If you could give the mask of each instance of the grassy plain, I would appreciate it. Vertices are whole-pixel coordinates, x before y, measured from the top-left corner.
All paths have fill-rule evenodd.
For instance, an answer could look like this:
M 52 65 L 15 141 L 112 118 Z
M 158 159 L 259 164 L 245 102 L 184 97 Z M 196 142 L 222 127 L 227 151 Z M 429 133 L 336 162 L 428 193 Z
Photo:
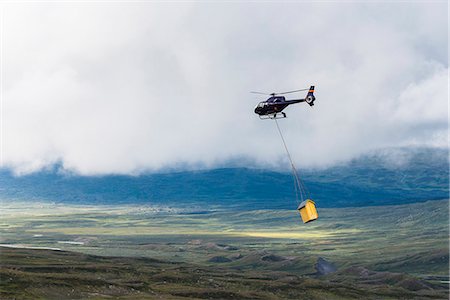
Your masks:
M 0 218 L 0 233 L 2 276 L 1 288 L 2 298 L 17 298 L 17 285 L 24 287 L 20 296 L 24 298 L 57 298 L 57 293 L 63 293 L 65 298 L 100 298 L 112 296 L 126 298 L 183 298 L 288 299 L 344 299 L 348 298 L 399 299 L 448 299 L 449 227 L 448 199 L 404 205 L 330 209 L 319 209 L 319 220 L 303 225 L 296 210 L 270 210 L 238 211 L 217 206 L 208 208 L 151 206 L 80 206 L 45 203 L 3 202 Z M 320 256 L 337 268 L 336 272 L 326 275 L 318 274 L 317 261 Z M 47 247 L 64 251 L 16 249 L 6 247 Z

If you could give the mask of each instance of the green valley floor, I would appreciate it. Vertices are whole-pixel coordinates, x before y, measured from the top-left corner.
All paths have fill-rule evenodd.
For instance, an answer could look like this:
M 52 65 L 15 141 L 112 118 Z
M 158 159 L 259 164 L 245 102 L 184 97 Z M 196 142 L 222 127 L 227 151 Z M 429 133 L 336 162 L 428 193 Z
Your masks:
M 100 299 L 107 298 L 130 299 L 400 299 L 448 299 L 449 277 L 449 200 L 437 200 L 405 205 L 330 209 L 319 209 L 319 220 L 303 225 L 297 211 L 279 210 L 237 211 L 223 207 L 208 208 L 129 205 L 125 206 L 84 206 L 47 203 L 3 201 L 0 216 L 0 299 Z

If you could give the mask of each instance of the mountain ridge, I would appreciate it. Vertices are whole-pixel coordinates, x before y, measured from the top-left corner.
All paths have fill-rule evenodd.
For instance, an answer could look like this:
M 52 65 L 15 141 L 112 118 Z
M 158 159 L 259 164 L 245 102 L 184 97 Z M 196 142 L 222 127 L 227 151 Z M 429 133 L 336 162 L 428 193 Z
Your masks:
M 226 205 L 256 209 L 271 208 L 291 208 L 295 203 L 295 193 L 291 173 L 271 170 L 232 167 L 204 170 L 146 174 L 138 176 L 120 175 L 94 176 L 84 176 L 61 174 L 57 168 L 16 177 L 8 170 L 0 170 L 0 199 L 41 200 L 87 204 L 152 203 L 198 203 Z M 367 155 L 353 160 L 348 163 L 324 169 L 311 169 L 301 170 L 301 175 L 313 198 L 323 207 L 336 207 L 382 205 L 409 203 L 434 199 L 443 199 L 448 197 L 448 183 L 449 175 L 447 150 L 422 149 L 409 153 L 408 163 L 397 164 L 398 159 L 393 161 L 393 165 L 379 155 Z

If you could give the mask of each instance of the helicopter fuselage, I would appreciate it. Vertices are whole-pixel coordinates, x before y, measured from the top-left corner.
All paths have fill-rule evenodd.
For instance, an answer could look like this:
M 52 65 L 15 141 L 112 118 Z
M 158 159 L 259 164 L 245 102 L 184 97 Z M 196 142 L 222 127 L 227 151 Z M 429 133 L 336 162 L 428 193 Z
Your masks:
M 260 102 L 255 108 L 254 112 L 259 115 L 262 116 L 276 114 L 281 112 L 289 105 L 306 101 L 305 99 L 301 99 L 287 100 L 282 96 L 275 96 L 271 97 L 265 101 Z

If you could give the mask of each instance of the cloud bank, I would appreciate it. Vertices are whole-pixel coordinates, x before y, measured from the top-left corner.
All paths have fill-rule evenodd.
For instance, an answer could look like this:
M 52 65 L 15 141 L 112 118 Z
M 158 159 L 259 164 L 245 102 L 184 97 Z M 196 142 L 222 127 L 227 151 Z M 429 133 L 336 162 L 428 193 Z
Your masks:
M 347 160 L 366 152 L 383 147 L 414 146 L 448 147 L 448 77 L 447 2 L 382 4 L 334 3 L 128 3 L 3 4 L 3 161 L 3 165 L 21 173 L 35 171 L 60 162 L 65 169 L 82 174 L 135 173 L 185 166 L 213 167 L 231 160 L 248 160 L 263 166 L 274 166 L 285 163 L 285 154 L 273 121 L 261 121 L 253 112 L 254 106 L 264 98 L 247 92 L 254 90 L 273 92 L 316 86 L 316 106 L 296 105 L 285 110 L 289 118 L 279 121 L 294 159 L 301 166 L 324 166 Z

